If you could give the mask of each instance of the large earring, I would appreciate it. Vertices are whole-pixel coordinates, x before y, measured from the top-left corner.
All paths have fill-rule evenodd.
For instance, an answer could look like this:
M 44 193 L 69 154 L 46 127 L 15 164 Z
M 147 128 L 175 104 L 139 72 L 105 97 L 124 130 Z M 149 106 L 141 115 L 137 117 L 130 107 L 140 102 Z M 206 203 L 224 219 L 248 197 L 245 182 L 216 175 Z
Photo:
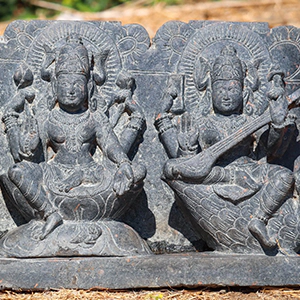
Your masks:
M 51 84 L 51 88 L 48 88 L 49 92 L 47 94 L 47 106 L 49 110 L 52 110 L 54 107 L 57 101 L 57 97 L 56 88 L 57 84 L 56 83 L 56 79 L 53 77 Z M 52 93 L 49 91 L 52 90 Z
M 95 96 L 94 98 L 94 93 L 95 85 L 92 78 L 94 77 L 92 75 L 91 78 L 89 81 L 87 86 L 88 90 L 88 103 L 89 109 L 91 112 L 95 112 L 97 109 L 97 100 Z

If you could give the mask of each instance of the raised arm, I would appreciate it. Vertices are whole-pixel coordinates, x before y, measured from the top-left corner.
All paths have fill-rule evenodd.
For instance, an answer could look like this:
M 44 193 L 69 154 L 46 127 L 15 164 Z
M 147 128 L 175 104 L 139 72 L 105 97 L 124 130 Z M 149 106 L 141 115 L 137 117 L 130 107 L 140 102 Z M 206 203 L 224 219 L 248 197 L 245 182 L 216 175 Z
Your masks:
M 295 117 L 291 114 L 289 114 L 288 107 L 288 102 L 284 88 L 284 83 L 282 79 L 281 74 L 276 74 L 272 76 L 272 87 L 268 93 L 270 114 L 271 116 L 271 122 L 270 127 L 268 131 L 264 133 L 261 139 L 260 144 L 264 144 L 265 151 L 269 157 L 279 157 L 283 155 L 286 150 L 293 135 L 295 128 Z
M 97 112 L 94 114 L 96 125 L 96 140 L 98 145 L 104 154 L 106 156 L 113 162 L 119 165 L 124 162 L 130 163 L 130 161 L 123 149 L 109 122 L 108 118 L 102 113 Z
M 118 168 L 114 176 L 114 181 L 113 188 L 117 195 L 121 196 L 130 189 L 133 183 L 134 178 L 130 160 L 128 158 L 114 133 L 112 128 L 107 117 L 103 113 L 98 113 L 96 124 L 96 137 L 97 143 L 103 152 L 103 154 L 109 158 L 113 162 L 117 164 Z
M 172 116 L 170 112 L 169 112 L 173 104 L 173 103 L 177 96 L 177 91 L 170 86 L 169 85 L 168 89 L 163 98 L 163 104 L 161 110 L 157 115 L 154 124 L 159 134 L 160 139 L 170 159 L 171 158 L 178 158 L 178 151 L 179 147 L 177 137 L 177 130 L 175 126 L 172 122 Z

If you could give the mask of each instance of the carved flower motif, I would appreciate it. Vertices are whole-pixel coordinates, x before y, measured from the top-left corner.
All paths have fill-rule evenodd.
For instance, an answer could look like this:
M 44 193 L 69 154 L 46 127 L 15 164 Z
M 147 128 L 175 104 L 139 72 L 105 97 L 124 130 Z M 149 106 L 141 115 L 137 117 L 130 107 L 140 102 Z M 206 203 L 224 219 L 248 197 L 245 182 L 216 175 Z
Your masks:
M 166 50 L 171 52 L 170 59 L 171 62 L 173 54 L 179 55 L 181 54 L 186 44 L 188 38 L 194 30 L 187 24 L 182 22 L 174 21 L 170 21 L 163 25 L 158 31 L 153 40 L 157 48 L 164 48 L 164 52 Z
M 300 40 L 300 29 L 292 26 L 286 27 L 282 26 L 272 29 L 271 34 L 267 38 L 267 42 L 269 46 L 271 56 L 274 62 L 279 65 L 280 69 L 285 72 L 285 82 L 289 85 L 288 89 L 294 90 L 293 85 L 300 82 L 300 69 L 299 65 L 300 57 L 300 48 L 299 44 Z
M 125 60 L 126 60 L 130 63 L 131 63 L 135 64 L 136 62 L 140 57 L 140 56 L 148 50 L 150 44 L 150 40 L 149 36 L 147 32 L 142 26 L 138 25 L 133 25 L 127 26 L 127 24 L 124 28 L 126 32 L 126 36 L 119 41 L 118 44 L 121 54 Z

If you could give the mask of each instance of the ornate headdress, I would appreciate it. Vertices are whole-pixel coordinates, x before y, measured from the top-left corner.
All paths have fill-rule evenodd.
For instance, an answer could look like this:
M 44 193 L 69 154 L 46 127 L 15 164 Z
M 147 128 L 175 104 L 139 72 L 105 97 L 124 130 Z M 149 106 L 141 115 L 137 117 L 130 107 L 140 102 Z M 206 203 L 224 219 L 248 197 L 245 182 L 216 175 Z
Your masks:
M 55 73 L 57 78 L 61 74 L 71 74 L 69 73 L 81 74 L 89 78 L 90 74 L 90 67 L 87 49 L 85 47 L 82 42 L 82 39 L 76 34 L 71 34 L 66 38 L 67 43 L 60 49 L 56 62 Z
M 225 46 L 222 50 L 220 56 L 216 58 L 216 59 L 213 66 L 212 78 L 212 82 L 214 82 L 218 80 L 235 80 L 239 81 L 243 83 L 244 78 L 244 74 L 243 67 L 241 60 L 237 57 L 236 50 L 233 46 Z

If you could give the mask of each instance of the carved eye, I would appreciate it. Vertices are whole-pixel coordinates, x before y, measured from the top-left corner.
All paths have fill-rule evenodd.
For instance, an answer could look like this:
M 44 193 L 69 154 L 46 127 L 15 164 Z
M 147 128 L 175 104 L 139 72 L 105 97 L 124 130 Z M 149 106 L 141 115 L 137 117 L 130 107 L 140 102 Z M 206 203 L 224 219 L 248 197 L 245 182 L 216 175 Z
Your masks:
M 67 87 L 68 85 L 69 84 L 65 81 L 59 81 L 59 85 L 63 87 Z

